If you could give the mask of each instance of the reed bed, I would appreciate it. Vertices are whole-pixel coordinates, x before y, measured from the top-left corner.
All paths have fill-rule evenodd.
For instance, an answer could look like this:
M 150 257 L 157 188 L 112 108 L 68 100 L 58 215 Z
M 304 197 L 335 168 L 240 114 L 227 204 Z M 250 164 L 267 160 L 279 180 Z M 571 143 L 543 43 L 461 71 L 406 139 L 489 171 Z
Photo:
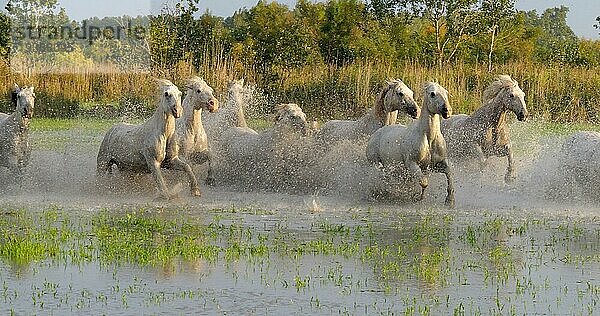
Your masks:
M 363 61 L 343 66 L 318 64 L 290 70 L 275 69 L 269 74 L 262 73 L 222 52 L 210 52 L 215 57 L 206 59 L 197 69 L 187 62 L 179 62 L 169 69 L 154 69 L 148 72 L 113 72 L 71 69 L 58 73 L 34 74 L 12 73 L 7 65 L 0 66 L 0 86 L 4 87 L 6 96 L 15 82 L 24 85 L 34 85 L 38 96 L 37 115 L 48 117 L 71 117 L 92 112 L 96 114 L 118 115 L 129 108 L 147 109 L 153 106 L 155 94 L 153 78 L 164 76 L 182 87 L 186 78 L 192 75 L 201 75 L 220 93 L 224 93 L 229 79 L 245 78 L 247 82 L 255 83 L 267 96 L 260 112 L 269 112 L 274 104 L 282 102 L 294 102 L 300 104 L 310 116 L 322 120 L 337 118 L 352 118 L 360 115 L 371 106 L 382 84 L 389 78 L 402 78 L 415 92 L 416 98 L 420 99 L 420 86 L 427 81 L 433 80 L 448 88 L 455 113 L 470 113 L 480 105 L 483 91 L 496 74 L 509 74 L 519 81 L 525 93 L 530 112 L 536 117 L 551 122 L 575 122 L 600 123 L 600 108 L 597 101 L 600 97 L 600 67 L 571 67 L 522 62 L 499 65 L 490 73 L 485 65 L 455 63 L 444 68 L 430 67 L 412 61 L 394 62 Z M 4 98 L 0 104 L 0 111 L 6 112 L 12 110 L 8 98 Z

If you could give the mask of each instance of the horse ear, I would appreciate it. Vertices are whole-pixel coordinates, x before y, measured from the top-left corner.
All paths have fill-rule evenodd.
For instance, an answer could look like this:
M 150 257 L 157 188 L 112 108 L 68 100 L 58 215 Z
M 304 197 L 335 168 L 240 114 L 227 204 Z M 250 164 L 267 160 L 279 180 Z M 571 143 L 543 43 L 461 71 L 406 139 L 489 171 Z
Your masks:
M 14 92 L 18 94 L 18 92 L 19 94 L 21 90 L 19 86 L 15 83 L 14 86 Z

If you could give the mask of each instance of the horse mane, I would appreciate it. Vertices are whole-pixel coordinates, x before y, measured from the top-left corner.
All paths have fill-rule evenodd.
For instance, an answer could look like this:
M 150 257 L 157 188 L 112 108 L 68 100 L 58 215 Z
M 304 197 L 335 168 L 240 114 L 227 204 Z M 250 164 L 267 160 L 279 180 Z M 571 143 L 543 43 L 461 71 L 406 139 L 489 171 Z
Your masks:
M 236 86 L 240 86 L 241 89 L 244 89 L 244 84 L 245 80 L 243 78 L 239 80 L 230 80 L 228 83 L 228 92 L 227 90 L 228 99 L 233 100 L 233 101 L 237 107 L 233 107 L 230 111 L 234 122 L 234 125 L 240 127 L 247 127 L 247 123 L 245 117 L 244 108 L 244 104 L 239 102 L 243 101 L 238 99 L 235 93 L 232 89 Z
M 393 80 L 389 80 L 385 83 L 388 84 L 382 89 L 377 98 L 375 104 L 374 109 L 374 113 L 377 119 L 384 123 L 388 117 L 388 113 L 386 113 L 384 103 L 386 94 L 395 86 L 398 85 L 401 81 L 397 79 Z
M 275 106 L 276 115 L 276 119 L 274 120 L 278 121 L 281 119 L 284 113 L 288 113 L 289 111 L 289 107 L 293 105 L 294 104 L 279 104 Z
M 18 99 L 18 93 L 14 90 L 12 91 L 11 92 L 11 104 L 12 104 L 14 108 L 16 108 Z
M 167 87 L 174 86 L 174 85 L 170 80 L 164 79 L 155 79 L 159 87 L 160 88 L 162 89 Z
M 207 84 L 206 83 L 203 78 L 201 78 L 197 76 L 194 76 L 186 80 L 186 87 L 189 88 L 196 87 L 200 87 Z
M 518 83 L 508 75 L 498 75 L 495 79 L 485 90 L 483 94 L 483 103 L 486 104 L 496 98 L 497 96 L 503 89 L 518 86 Z

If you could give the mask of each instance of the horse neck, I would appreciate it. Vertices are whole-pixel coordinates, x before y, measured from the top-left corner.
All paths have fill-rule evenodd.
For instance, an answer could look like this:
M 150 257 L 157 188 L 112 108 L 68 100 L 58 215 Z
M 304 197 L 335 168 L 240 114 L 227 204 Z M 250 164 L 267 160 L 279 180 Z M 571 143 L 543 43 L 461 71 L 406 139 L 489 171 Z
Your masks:
M 384 101 L 380 102 L 376 101 L 373 107 L 370 112 L 371 117 L 376 121 L 384 125 L 386 124 L 388 116 L 388 112 L 385 110 L 384 105 Z
M 379 110 L 375 106 L 367 111 L 358 121 L 359 122 L 361 126 L 366 127 L 374 125 L 372 124 L 376 124 L 381 127 L 386 125 L 387 119 L 387 114 L 383 109 Z
M 417 127 L 420 134 L 427 136 L 430 142 L 436 138 L 441 133 L 440 128 L 440 118 L 439 114 L 434 114 L 430 113 L 426 106 L 424 106 L 417 122 Z
M 247 123 L 245 119 L 245 114 L 243 109 L 244 103 L 244 99 L 240 92 L 231 92 L 231 99 L 234 103 L 234 105 L 228 113 L 228 119 L 232 122 L 234 126 L 241 127 L 247 127 Z
M 247 127 L 247 123 L 245 119 L 245 114 L 243 108 L 243 104 L 238 104 L 237 110 L 236 113 L 236 122 L 238 127 Z
M 18 109 L 6 118 L 7 123 L 10 122 L 10 125 L 21 130 L 23 130 L 27 128 L 29 124 L 27 123 L 29 123 L 28 119 L 27 119 L 21 115 L 20 111 Z
M 486 127 L 490 127 L 497 126 L 505 122 L 506 118 L 506 114 L 507 110 L 503 108 L 502 102 L 496 97 L 483 105 L 478 109 L 470 116 L 472 120 L 476 120 Z
M 158 133 L 156 134 L 163 135 L 170 138 L 175 131 L 175 118 L 173 115 L 162 112 L 162 105 L 160 105 L 153 115 L 145 124 L 145 125 L 149 127 L 154 131 Z
M 202 119 L 202 109 L 196 110 L 190 103 L 190 101 L 187 96 L 184 100 L 183 108 L 184 108 L 183 118 L 185 130 L 195 135 L 199 133 L 199 131 L 203 128 Z

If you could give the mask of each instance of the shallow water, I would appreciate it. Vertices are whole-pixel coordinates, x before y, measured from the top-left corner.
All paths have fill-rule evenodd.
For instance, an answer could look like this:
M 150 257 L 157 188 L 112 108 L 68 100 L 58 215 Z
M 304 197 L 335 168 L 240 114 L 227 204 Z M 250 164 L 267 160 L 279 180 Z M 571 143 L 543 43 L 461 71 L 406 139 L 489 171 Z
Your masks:
M 506 162 L 495 158 L 484 175 L 471 168 L 456 172 L 456 209 L 449 210 L 443 206 L 446 179 L 440 175 L 433 176 L 428 194 L 423 202 L 376 201 L 363 191 L 361 175 L 372 173 L 362 169 L 357 147 L 345 146 L 336 157 L 346 157 L 339 168 L 322 174 L 334 178 L 324 190 L 301 189 L 306 195 L 245 190 L 242 182 L 203 188 L 203 198 L 190 198 L 185 181 L 181 184 L 178 175 L 166 172 L 167 179 L 179 194 L 179 198 L 168 202 L 153 202 L 156 193 L 150 176 L 136 176 L 98 185 L 95 178 L 95 155 L 103 134 L 81 127 L 63 131 L 32 132 L 35 149 L 23 187 L 15 189 L 8 180 L 0 185 L 0 226 L 39 241 L 27 233 L 50 230 L 46 227 L 70 223 L 69 229 L 83 234 L 59 242 L 61 251 L 22 263 L 10 256 L 5 238 L 0 246 L 0 314 L 72 313 L 113 314 L 186 314 L 197 312 L 212 314 L 318 313 L 323 314 L 448 314 L 454 312 L 472 314 L 594 314 L 600 311 L 600 210 L 596 203 L 574 195 L 552 198 L 560 183 L 553 171 L 556 163 L 551 144 L 558 141 L 522 137 L 515 140 L 519 181 L 509 187 L 502 182 Z M 195 238 L 194 243 L 216 247 L 216 257 L 206 258 L 200 256 L 185 259 L 177 255 L 151 262 L 135 259 L 124 260 L 106 257 L 116 249 L 106 249 L 97 230 L 98 216 L 107 216 L 115 221 L 147 217 L 163 224 L 173 220 L 194 225 L 195 231 L 212 233 Z M 178 231 L 155 232 L 146 242 L 152 250 L 164 239 L 180 236 Z M 83 259 L 66 251 L 86 244 L 90 256 Z M 123 230 L 143 235 L 148 227 L 132 225 Z M 515 135 L 525 134 L 523 125 L 516 125 Z M 0 170 L 0 178 L 6 178 L 6 170 Z

